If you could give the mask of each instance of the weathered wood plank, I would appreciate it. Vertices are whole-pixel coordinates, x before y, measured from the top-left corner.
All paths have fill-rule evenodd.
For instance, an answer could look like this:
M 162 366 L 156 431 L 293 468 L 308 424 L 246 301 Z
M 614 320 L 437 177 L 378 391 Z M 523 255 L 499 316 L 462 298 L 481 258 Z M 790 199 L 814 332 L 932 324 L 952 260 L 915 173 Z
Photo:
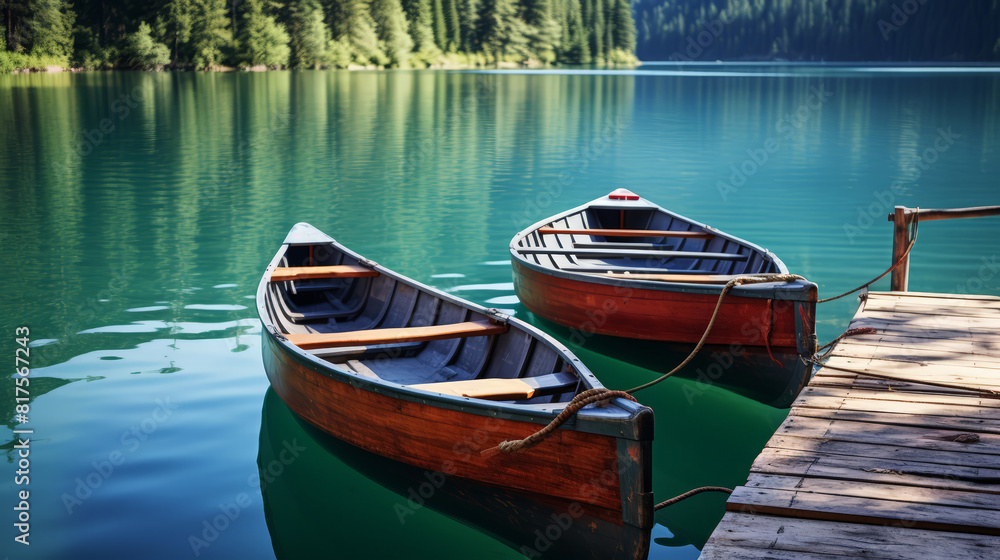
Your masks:
M 751 474 L 745 486 L 754 489 L 766 489 L 808 492 L 832 496 L 830 500 L 835 502 L 837 496 L 875 499 L 893 502 L 903 502 L 962 508 L 973 508 L 1000 511 L 1000 495 L 979 493 L 974 491 L 960 491 L 936 488 L 853 481 L 846 481 L 821 478 L 757 474 Z
M 929 504 L 905 502 L 889 502 L 876 499 L 839 496 L 834 501 L 825 495 L 806 491 L 761 489 L 737 487 L 727 502 L 727 511 L 747 511 L 747 507 L 754 513 L 811 519 L 896 526 L 907 528 L 962 532 L 996 536 L 1000 536 L 1000 511 L 966 508 L 945 507 Z
M 960 430 L 924 428 L 883 424 L 869 421 L 857 422 L 795 416 L 790 416 L 777 430 L 776 434 L 830 439 L 860 443 L 872 443 L 948 451 L 963 451 L 969 453 L 980 453 L 1000 456 L 1000 436 L 986 433 L 979 434 L 980 440 L 974 443 L 961 443 L 954 440 L 964 431 Z
M 875 343 L 862 344 L 843 341 L 836 346 L 828 355 L 848 358 L 890 360 L 905 362 L 913 362 L 934 363 L 939 362 L 964 367 L 995 369 L 1000 369 L 1000 356 L 977 355 L 967 353 L 920 347 L 914 347 L 894 346 Z
M 859 556 L 847 555 L 831 555 L 822 553 L 756 548 L 750 548 L 739 545 L 722 544 L 721 539 L 714 539 L 706 544 L 699 557 L 700 560 L 853 560 Z
M 866 481 L 959 490 L 967 490 L 1000 494 L 1000 469 L 971 467 L 869 457 L 858 457 L 783 449 L 765 448 L 751 467 L 751 473 L 772 474 L 795 476 L 826 477 L 834 479 Z
M 923 403 L 910 401 L 865 399 L 839 396 L 821 396 L 810 392 L 807 398 L 799 397 L 792 405 L 792 413 L 804 416 L 814 416 L 809 409 L 833 410 L 847 412 L 859 412 L 882 413 L 904 415 L 937 416 L 945 419 L 954 418 L 964 421 L 976 421 L 978 426 L 986 425 L 993 429 L 1000 429 L 1000 409 L 993 407 L 981 407 L 971 403 L 959 404 Z M 977 399 L 971 399 L 978 403 Z
M 881 444 L 868 444 L 807 437 L 789 436 L 774 436 L 768 443 L 768 449 L 783 449 L 831 455 L 843 455 L 851 457 L 874 458 L 915 463 L 930 463 L 947 466 L 994 469 L 1000 469 L 995 457 L 989 455 L 949 451 L 930 450 Z
M 983 388 L 993 390 L 1000 389 L 1000 370 L 977 368 L 950 367 L 939 363 L 907 363 L 884 360 L 869 360 L 850 358 L 832 357 L 824 361 L 825 365 L 863 372 L 892 376 L 901 380 L 926 381 L 964 386 L 974 388 Z M 853 373 L 833 370 L 824 371 L 821 367 L 818 374 L 842 376 Z
M 995 560 L 1000 538 L 962 533 L 953 533 L 894 527 L 876 527 L 869 525 L 796 519 L 772 516 L 726 513 L 716 531 L 703 550 L 702 559 L 725 560 L 732 558 L 772 558 L 780 560 L 810 556 L 786 556 L 787 553 L 827 555 L 832 559 L 844 556 L 855 558 L 890 560 Z M 725 556 L 730 551 L 758 552 L 761 556 Z
M 882 347 L 888 347 L 901 349 L 912 348 L 921 348 L 930 351 L 941 351 L 954 354 L 972 354 L 1000 358 L 1000 345 L 989 344 L 984 341 L 978 341 L 972 338 L 960 339 L 939 339 L 904 336 L 891 333 L 880 333 L 876 335 L 863 335 L 847 338 L 839 342 L 838 346 L 842 344 L 852 345 L 857 344 L 872 344 L 871 339 L 878 337 L 877 346 Z
M 808 401 L 814 396 L 818 398 L 832 397 L 865 400 L 935 404 L 950 406 L 966 406 L 972 408 L 1000 408 L 1000 399 L 981 398 L 963 394 L 962 396 L 898 391 L 872 390 L 859 388 L 824 386 L 807 386 L 800 395 L 796 402 L 795 406 Z
M 798 417 L 869 423 L 906 427 L 927 428 L 938 430 L 955 430 L 961 432 L 970 432 L 978 434 L 989 434 L 1000 435 L 1000 422 L 995 419 L 982 418 L 978 419 L 919 413 L 914 406 L 911 411 L 883 411 L 859 409 L 834 409 L 818 407 L 798 407 L 792 409 L 790 413 Z
M 1000 297 L 996 296 L 968 294 L 942 293 L 935 293 L 909 291 L 905 292 L 869 292 L 869 298 L 905 298 L 910 299 L 923 298 L 941 300 L 970 300 L 1000 302 Z
M 941 305 L 966 306 L 1000 305 L 1000 297 L 985 295 L 939 294 L 932 294 L 921 292 L 898 292 L 894 293 L 870 292 L 868 302 L 880 301 L 897 302 L 905 302 L 912 305 L 926 306 L 931 307 Z
M 862 376 L 854 376 L 846 377 L 841 373 L 834 375 L 827 375 L 821 372 L 815 375 L 810 382 L 811 386 L 820 387 L 843 387 L 859 389 L 878 390 L 889 392 L 900 392 L 912 394 L 946 395 L 976 397 L 976 394 L 964 389 L 938 387 L 925 384 L 886 380 Z
M 920 335 L 932 335 L 936 338 L 949 337 L 972 337 L 971 329 L 982 329 L 982 336 L 987 339 L 996 340 L 997 336 L 993 334 L 1000 324 L 1000 320 L 980 318 L 944 318 L 932 315 L 920 315 L 872 312 L 856 318 L 851 323 L 852 327 L 872 327 L 884 331 L 899 333 L 909 333 L 913 336 Z
M 864 310 L 866 314 L 874 311 L 912 314 L 917 315 L 934 314 L 949 318 L 954 317 L 976 316 L 989 318 L 1000 316 L 1000 302 L 974 301 L 967 301 L 959 300 L 958 304 L 941 300 L 932 304 L 925 302 L 916 303 L 910 300 L 900 298 L 895 300 L 888 300 L 880 298 L 875 298 L 867 301 L 864 305 Z

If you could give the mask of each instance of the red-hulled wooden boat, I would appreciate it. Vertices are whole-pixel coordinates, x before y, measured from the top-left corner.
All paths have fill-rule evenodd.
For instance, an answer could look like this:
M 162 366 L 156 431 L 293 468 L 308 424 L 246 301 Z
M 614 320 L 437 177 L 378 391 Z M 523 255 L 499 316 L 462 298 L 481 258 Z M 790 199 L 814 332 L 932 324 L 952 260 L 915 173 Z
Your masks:
M 602 407 L 588 406 L 539 446 L 515 454 L 480 454 L 504 440 L 526 437 L 548 423 L 580 392 L 603 386 L 564 346 L 532 326 L 413 281 L 361 257 L 306 223 L 295 225 L 265 271 L 255 300 L 264 326 L 264 366 L 274 391 L 297 414 L 330 435 L 370 452 L 453 479 L 514 491 L 550 508 L 556 519 L 592 526 L 578 552 L 589 558 L 646 558 L 652 522 L 650 479 L 652 410 L 619 398 Z
M 510 244 L 515 293 L 531 312 L 576 331 L 576 336 L 594 334 L 666 342 L 676 349 L 691 348 L 702 336 L 725 284 L 737 275 L 788 274 L 786 266 L 774 254 L 758 246 L 669 211 L 623 188 L 611 194 L 541 221 L 515 235 Z M 737 286 L 727 295 L 707 342 L 703 355 L 726 354 L 719 367 L 730 368 L 735 356 L 741 374 L 752 377 L 752 383 L 772 383 L 778 388 L 775 403 L 791 402 L 805 384 L 811 367 L 798 357 L 812 357 L 816 347 L 815 326 L 816 284 L 800 280 Z M 736 379 L 735 385 L 749 385 L 748 381 Z M 730 371 L 725 379 L 739 378 Z

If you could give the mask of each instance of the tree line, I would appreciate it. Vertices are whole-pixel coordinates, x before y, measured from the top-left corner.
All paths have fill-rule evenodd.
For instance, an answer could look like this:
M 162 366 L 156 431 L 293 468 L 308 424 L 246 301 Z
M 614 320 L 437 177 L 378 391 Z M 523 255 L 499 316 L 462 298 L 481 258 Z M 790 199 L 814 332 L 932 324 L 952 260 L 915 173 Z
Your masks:
M 209 69 L 223 67 L 345 68 L 353 65 L 407 68 L 446 64 L 473 65 L 507 62 L 551 64 L 628 63 L 635 62 L 636 29 L 629 0 L 294 0 L 284 3 L 268 0 L 153 0 L 149 2 L 89 0 L 0 0 L 0 11 L 4 32 L 0 40 L 0 70 L 51 65 L 88 68 L 160 68 Z
M 943 1 L 939 0 L 752 0 L 636 0 L 635 7 L 639 40 L 636 54 L 643 60 L 707 61 L 722 60 L 886 61 L 1000 61 L 1000 0 Z

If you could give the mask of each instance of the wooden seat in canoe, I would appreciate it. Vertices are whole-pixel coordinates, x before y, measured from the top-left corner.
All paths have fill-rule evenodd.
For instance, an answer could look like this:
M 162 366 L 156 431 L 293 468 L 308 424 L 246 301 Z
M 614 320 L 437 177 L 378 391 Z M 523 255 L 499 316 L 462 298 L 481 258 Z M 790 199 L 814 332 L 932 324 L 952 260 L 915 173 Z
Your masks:
M 747 259 L 749 255 L 734 253 L 726 253 L 691 251 L 645 250 L 611 249 L 573 249 L 538 247 L 516 247 L 513 249 L 523 254 L 537 254 L 582 256 L 586 258 L 595 258 L 600 257 L 609 258 L 643 257 L 666 258 L 681 258 L 742 261 Z
M 622 273 L 600 272 L 595 274 L 606 277 L 629 280 L 648 280 L 675 283 L 704 284 L 724 284 L 741 275 L 698 274 L 672 274 Z
M 408 342 L 421 342 L 448 339 L 502 334 L 508 331 L 507 324 L 494 324 L 486 322 L 465 322 L 452 324 L 415 327 L 378 329 L 333 333 L 296 333 L 283 335 L 292 343 L 303 349 L 330 348 L 335 347 Z
M 456 396 L 492 400 L 522 400 L 544 395 L 550 395 L 574 390 L 579 381 L 571 375 L 564 373 L 557 373 L 535 377 L 506 379 L 502 378 L 476 379 L 459 381 L 417 384 L 409 386 L 412 388 Z
M 573 242 L 573 248 L 580 249 L 629 249 L 652 250 L 674 250 L 676 246 L 666 244 L 630 242 L 619 243 L 611 242 Z
M 277 267 L 271 274 L 271 282 L 315 279 L 373 277 L 379 275 L 377 271 L 365 267 L 350 265 L 338 265 L 332 266 L 292 267 Z
M 710 239 L 715 235 L 707 232 L 685 231 L 621 229 L 573 229 L 549 227 L 542 227 L 537 230 L 538 234 L 547 235 L 559 234 L 580 235 L 585 235 L 609 237 L 669 237 L 703 239 Z

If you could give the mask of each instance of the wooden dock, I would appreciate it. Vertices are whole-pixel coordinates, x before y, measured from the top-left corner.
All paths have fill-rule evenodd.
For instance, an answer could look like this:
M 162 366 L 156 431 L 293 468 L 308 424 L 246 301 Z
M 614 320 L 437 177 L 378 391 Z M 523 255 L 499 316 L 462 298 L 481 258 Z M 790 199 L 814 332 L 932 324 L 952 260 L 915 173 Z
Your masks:
M 912 381 L 885 380 L 826 368 L 820 369 L 792 406 L 792 410 L 752 466 L 747 484 L 736 488 L 727 503 L 727 512 L 703 549 L 702 560 L 776 559 L 832 560 L 854 558 L 902 559 L 1000 559 L 1000 399 L 979 392 L 913 382 L 919 380 L 1000 392 L 1000 297 L 887 291 L 868 295 L 849 327 L 875 327 L 878 333 L 848 337 L 835 344 L 826 365 L 891 376 Z

